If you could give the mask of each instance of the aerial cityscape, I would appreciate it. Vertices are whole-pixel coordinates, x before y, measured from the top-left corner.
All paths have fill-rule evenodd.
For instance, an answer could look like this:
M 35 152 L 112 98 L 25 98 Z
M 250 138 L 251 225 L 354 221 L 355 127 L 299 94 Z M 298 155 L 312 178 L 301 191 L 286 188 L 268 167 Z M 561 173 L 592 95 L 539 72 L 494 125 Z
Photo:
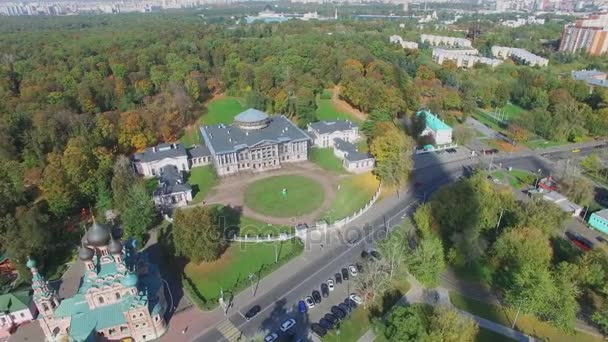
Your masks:
M 91 341 L 278 342 L 488 341 L 604 341 L 608 335 L 608 3 L 601 1 L 348 1 L 303 0 L 293 1 L 53 1 L 0 1 L 0 341 L 87 342 Z

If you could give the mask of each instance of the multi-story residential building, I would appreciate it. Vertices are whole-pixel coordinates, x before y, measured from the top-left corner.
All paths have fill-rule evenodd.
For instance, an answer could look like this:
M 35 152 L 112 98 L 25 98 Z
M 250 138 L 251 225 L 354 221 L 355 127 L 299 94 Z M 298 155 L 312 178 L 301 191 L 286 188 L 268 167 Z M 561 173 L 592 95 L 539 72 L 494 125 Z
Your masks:
M 405 41 L 401 36 L 397 35 L 393 35 L 389 37 L 389 41 L 390 43 L 399 44 L 405 49 L 409 49 L 413 50 L 418 49 L 418 43 L 409 41 Z
M 167 306 L 165 300 L 163 283 L 156 266 L 148 262 L 145 252 L 137 252 L 136 243 L 132 240 L 127 240 L 124 246 L 119 240 L 113 238 L 109 228 L 94 221 L 82 240 L 82 246 L 79 250 L 78 257 L 84 264 L 84 273 L 77 291 L 72 297 L 60 299 L 55 291 L 38 271 L 36 262 L 30 258 L 26 264 L 32 274 L 33 299 L 39 313 L 39 322 L 47 341 L 119 341 L 129 339 L 139 342 L 157 339 L 166 331 L 165 313 Z
M 526 50 L 520 48 L 516 48 L 499 46 L 492 46 L 491 50 L 494 57 L 504 59 L 511 58 L 515 61 L 522 64 L 526 64 L 532 66 L 546 66 L 549 64 L 549 60 L 529 52 Z
M 599 87 L 608 88 L 608 74 L 594 69 L 595 70 L 586 70 L 572 71 L 571 74 L 572 78 L 576 80 L 583 81 L 589 86 L 589 92 L 591 93 L 595 87 Z
M 443 36 L 430 35 L 426 34 L 422 34 L 420 37 L 421 41 L 429 44 L 435 46 L 450 46 L 467 47 L 471 47 L 472 45 L 471 41 L 467 39 L 463 38 Z
M 355 143 L 361 139 L 358 126 L 349 120 L 336 120 L 334 121 L 321 121 L 308 124 L 308 131 L 313 140 L 315 146 L 321 148 L 333 148 L 334 155 L 338 158 L 342 160 L 344 169 L 350 172 L 357 173 L 369 171 L 373 169 L 376 160 L 368 153 L 359 152 Z
M 477 49 L 456 49 L 434 48 L 432 52 L 432 57 L 433 61 L 439 64 L 443 64 L 446 61 L 453 61 L 457 67 L 466 68 L 471 68 L 479 63 L 488 65 L 492 67 L 496 67 L 502 63 L 502 60 L 477 56 Z
M 311 139 L 308 135 L 289 120 L 283 115 L 272 116 L 255 109 L 249 109 L 235 116 L 233 124 L 227 126 L 222 124 L 217 125 L 200 127 L 200 133 L 205 145 L 209 149 L 211 156 L 211 161 L 215 168 L 217 174 L 221 176 L 237 173 L 244 170 L 259 171 L 280 168 L 281 164 L 308 160 L 308 151 Z
M 583 51 L 593 55 L 601 55 L 608 52 L 608 13 L 602 13 L 598 14 L 593 14 L 587 17 L 576 19 L 574 23 L 565 25 L 561 38 L 559 51 L 569 52 L 574 53 L 579 51 Z
M 31 291 L 27 290 L 21 290 L 0 295 L 0 339 L 8 338 L 15 329 L 20 325 L 25 324 L 33 320 L 37 312 L 32 296 Z
M 417 116 L 424 116 L 425 122 L 425 127 L 420 136 L 432 136 L 435 142 L 435 145 L 447 145 L 452 143 L 452 138 L 453 132 L 452 128 L 443 122 L 438 116 L 427 110 L 421 110 L 416 113 Z

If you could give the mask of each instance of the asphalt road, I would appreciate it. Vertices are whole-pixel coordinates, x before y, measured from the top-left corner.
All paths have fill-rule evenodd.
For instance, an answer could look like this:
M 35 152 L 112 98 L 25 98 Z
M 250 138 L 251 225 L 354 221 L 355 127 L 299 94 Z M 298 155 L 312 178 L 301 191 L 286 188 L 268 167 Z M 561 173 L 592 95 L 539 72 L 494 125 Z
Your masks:
M 334 230 L 327 233 L 328 242 L 325 247 L 326 258 L 309 264 L 298 273 L 286 279 L 266 294 L 253 301 L 248 307 L 236 308 L 237 312 L 231 314 L 228 318 L 233 325 L 247 337 L 263 336 L 270 332 L 278 332 L 280 340 L 291 340 L 293 337 L 279 330 L 280 323 L 291 317 L 297 318 L 297 326 L 289 330 L 301 338 L 307 338 L 309 324 L 316 321 L 327 312 L 328 308 L 343 301 L 348 291 L 340 290 L 323 301 L 320 307 L 316 307 L 305 315 L 299 314 L 297 308 L 298 301 L 309 295 L 314 288 L 318 290 L 320 285 L 342 268 L 359 261 L 362 251 L 384 236 L 383 232 L 397 224 L 413 211 L 417 202 L 425 199 L 438 188 L 459 178 L 481 162 L 476 158 L 465 157 L 450 162 L 440 161 L 438 165 L 427 166 L 414 172 L 411 190 L 400 194 L 400 198 L 392 201 L 388 199 L 371 208 L 362 218 L 341 230 L 341 234 Z M 544 154 L 545 159 L 534 155 L 519 155 L 501 154 L 491 157 L 485 156 L 481 158 L 487 163 L 489 159 L 496 165 L 534 171 L 541 169 L 541 173 L 546 175 L 552 171 L 551 158 L 553 154 L 564 154 L 563 150 Z M 221 341 L 226 340 L 218 330 L 212 329 L 206 334 L 200 337 L 195 341 Z M 245 320 L 244 315 L 253 305 L 261 305 L 262 311 L 250 321 Z M 581 149 L 580 155 L 586 155 L 595 149 Z M 352 240 L 355 236 L 359 237 L 357 243 L 349 244 L 344 240 Z

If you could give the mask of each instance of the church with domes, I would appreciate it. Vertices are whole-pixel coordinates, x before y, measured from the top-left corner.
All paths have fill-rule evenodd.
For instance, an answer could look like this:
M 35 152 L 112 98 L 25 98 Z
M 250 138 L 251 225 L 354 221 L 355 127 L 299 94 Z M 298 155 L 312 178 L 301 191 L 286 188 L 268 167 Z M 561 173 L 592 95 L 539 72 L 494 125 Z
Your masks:
M 167 307 L 162 279 L 156 266 L 148 262 L 146 254 L 137 252 L 135 240 L 129 239 L 123 243 L 113 237 L 110 228 L 94 221 L 83 238 L 78 257 L 86 267 L 76 294 L 72 297 L 60 299 L 55 291 L 48 286 L 48 282 L 39 274 L 36 262 L 30 258 L 26 264 L 33 274 L 32 286 L 34 293 L 34 301 L 39 312 L 38 320 L 48 341 L 117 341 L 128 338 L 138 341 L 147 341 L 156 339 L 165 333 L 167 326 L 164 318 Z

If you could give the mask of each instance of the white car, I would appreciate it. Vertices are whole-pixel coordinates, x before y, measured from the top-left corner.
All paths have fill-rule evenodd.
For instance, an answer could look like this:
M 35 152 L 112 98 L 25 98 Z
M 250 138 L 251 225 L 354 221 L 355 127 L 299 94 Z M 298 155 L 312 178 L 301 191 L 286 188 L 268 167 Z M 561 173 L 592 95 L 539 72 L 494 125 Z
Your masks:
M 362 298 L 358 295 L 354 293 L 351 293 L 349 296 L 350 299 L 358 305 L 364 304 Z
M 286 320 L 280 326 L 281 331 L 285 332 L 295 325 L 296 323 L 295 319 L 291 318 Z
M 313 298 L 311 296 L 307 296 L 304 300 L 305 303 L 309 309 L 311 309 L 315 307 L 315 304 Z
M 330 279 L 327 280 L 327 284 L 329 291 L 333 291 L 334 289 L 335 283 L 334 285 L 334 280 L 330 278 Z
M 271 332 L 273 333 L 268 334 L 264 339 L 265 342 L 272 342 L 278 339 L 278 334 L 275 332 Z
M 357 268 L 353 265 L 349 265 L 348 268 L 349 272 L 351 276 L 356 277 L 358 274 Z

